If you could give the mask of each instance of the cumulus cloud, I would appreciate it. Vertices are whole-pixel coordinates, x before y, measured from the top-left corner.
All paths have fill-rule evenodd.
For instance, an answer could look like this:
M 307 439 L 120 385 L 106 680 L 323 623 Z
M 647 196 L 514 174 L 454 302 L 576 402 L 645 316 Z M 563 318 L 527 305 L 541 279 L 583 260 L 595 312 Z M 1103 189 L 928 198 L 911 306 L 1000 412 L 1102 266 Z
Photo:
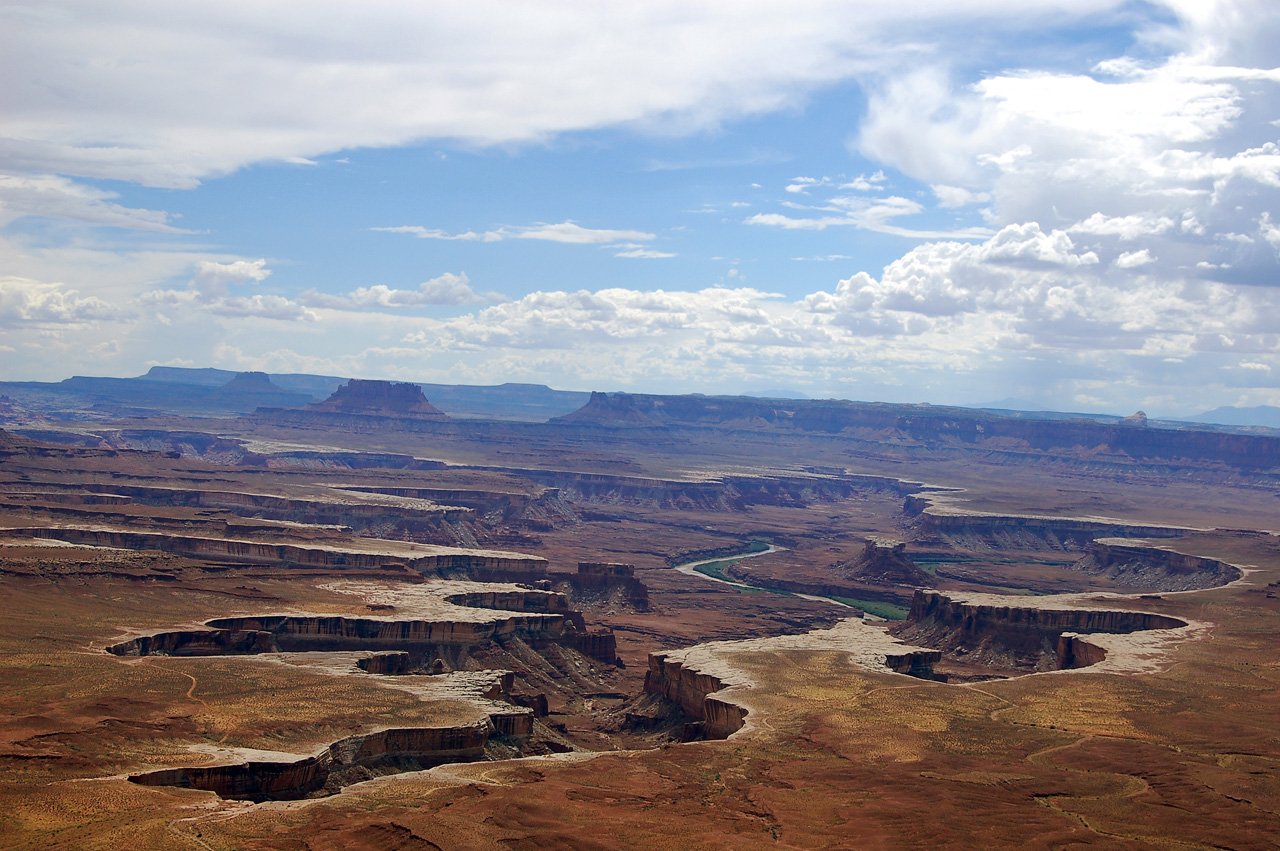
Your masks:
M 1175 47 L 1167 59 L 1142 62 L 1126 57 L 1103 62 L 1087 73 L 1050 73 L 1030 69 L 987 76 L 967 85 L 957 84 L 942 64 L 885 74 L 871 87 L 867 115 L 851 143 L 856 150 L 933 185 L 940 207 L 956 209 L 979 197 L 990 199 L 984 214 L 995 225 L 1039 221 L 1090 241 L 1100 252 L 1127 259 L 1176 278 L 1195 267 L 1235 283 L 1269 284 L 1277 279 L 1275 257 L 1217 238 L 1221 234 L 1262 235 L 1255 223 L 1280 200 L 1280 149 L 1269 121 L 1280 106 L 1280 72 L 1271 67 L 1275 53 L 1252 54 L 1262 67 L 1240 67 L 1248 45 L 1264 45 L 1263 33 L 1280 33 L 1280 14 L 1262 4 L 1209 2 L 1210 15 L 1177 1 L 1170 4 L 1182 23 L 1161 32 Z
M 708 382 L 729 374 L 778 375 L 804 363 L 812 382 L 834 380 L 843 370 L 856 369 L 859 375 L 910 375 L 943 390 L 954 377 L 1001 368 L 1003 360 L 1056 359 L 1064 382 L 1078 388 L 1119 363 L 1152 381 L 1172 359 L 1186 364 L 1207 364 L 1227 353 L 1260 364 L 1280 337 L 1280 327 L 1271 311 L 1280 304 L 1280 292 L 1195 281 L 1165 282 L 1132 273 L 1121 264 L 1102 265 L 1092 252 L 1080 249 L 1064 231 L 1046 231 L 1033 223 L 1008 227 L 982 243 L 936 242 L 921 245 L 885 268 L 879 278 L 863 271 L 794 302 L 747 287 L 644 293 L 626 289 L 539 292 L 462 317 L 428 321 L 428 329 L 409 333 L 403 343 L 436 353 L 473 351 L 480 358 L 502 358 L 502 351 L 599 351 L 601 359 L 624 357 L 633 375 L 672 367 L 674 361 L 699 366 Z M 1096 399 L 1106 394 L 1090 384 Z
M 185 290 L 162 289 L 143 293 L 137 300 L 145 306 L 174 309 L 194 305 L 216 315 L 238 318 L 256 318 L 291 321 L 315 321 L 316 315 L 302 305 L 285 297 L 273 294 L 255 294 L 251 296 L 230 295 L 230 286 L 241 287 L 262 282 L 272 274 L 264 259 L 252 260 L 241 259 L 230 262 L 200 260 L 195 262 L 192 276 Z
M 117 319 L 125 317 L 126 313 L 94 296 L 81 296 L 75 289 L 66 289 L 62 285 L 9 276 L 0 278 L 0 327 L 12 329 L 28 326 L 63 326 L 80 324 L 97 320 Z
M 1135 268 L 1153 263 L 1156 260 L 1151 255 L 1149 250 L 1144 248 L 1138 251 L 1122 253 L 1114 262 L 1116 266 L 1120 268 L 1127 269 Z
M 251 260 L 239 260 L 229 263 L 222 263 L 211 261 L 198 261 L 195 265 L 195 269 L 191 284 L 203 300 L 211 300 L 227 296 L 229 284 L 240 286 L 250 283 L 260 283 L 271 275 L 271 271 L 265 267 L 265 259 Z
M 360 287 L 346 295 L 330 295 L 311 290 L 303 294 L 300 299 L 302 303 L 308 306 L 328 309 L 365 311 L 369 310 L 418 308 L 435 305 L 454 305 L 477 304 L 506 301 L 505 297 L 495 293 L 478 294 L 471 288 L 468 277 L 464 274 L 448 273 L 421 283 L 416 289 L 396 289 L 383 285 Z
M 283 296 L 256 294 L 248 297 L 240 296 L 222 298 L 211 301 L 207 306 L 208 311 L 219 315 L 237 318 L 257 318 L 290 321 L 308 320 L 313 322 L 317 315 Z

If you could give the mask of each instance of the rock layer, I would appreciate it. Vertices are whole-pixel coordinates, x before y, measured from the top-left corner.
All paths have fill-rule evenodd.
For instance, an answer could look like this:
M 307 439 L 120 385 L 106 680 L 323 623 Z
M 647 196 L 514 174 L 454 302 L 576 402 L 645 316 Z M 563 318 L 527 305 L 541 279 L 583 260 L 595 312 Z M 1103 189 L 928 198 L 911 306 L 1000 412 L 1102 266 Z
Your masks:
M 332 772 L 358 766 L 375 768 L 385 766 L 420 769 L 449 762 L 473 761 L 482 757 L 491 734 L 499 731 L 491 719 L 476 725 L 385 729 L 340 740 L 315 755 L 289 760 L 250 760 L 237 764 L 166 769 L 129 776 L 131 782 L 149 786 L 171 786 L 212 791 L 224 798 L 255 801 L 300 799 L 324 789 Z M 531 725 L 532 714 L 529 710 L 513 708 L 510 714 L 527 716 Z M 502 725 L 514 730 L 523 727 L 504 717 Z
M 990 667 L 1023 670 L 1053 670 L 1096 663 L 1097 649 L 1086 649 L 1078 635 L 1093 633 L 1127 634 L 1140 631 L 1176 629 L 1188 626 L 1184 620 L 1148 612 L 1070 608 L 1054 608 L 988 602 L 992 597 L 976 601 L 954 598 L 938 592 L 918 591 L 914 595 L 908 621 L 893 630 L 898 637 L 977 661 Z M 1073 634 L 1077 640 L 1060 641 L 1065 632 Z

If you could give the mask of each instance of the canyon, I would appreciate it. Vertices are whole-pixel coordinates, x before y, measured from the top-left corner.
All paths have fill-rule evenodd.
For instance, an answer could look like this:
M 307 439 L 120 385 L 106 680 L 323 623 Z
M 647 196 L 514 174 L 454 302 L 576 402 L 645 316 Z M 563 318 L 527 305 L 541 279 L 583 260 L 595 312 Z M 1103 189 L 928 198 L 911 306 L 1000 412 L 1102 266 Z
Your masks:
M 1273 528 L 1280 473 L 1272 436 L 1165 427 L 1150 421 L 1042 420 L 925 406 L 597 393 L 542 421 L 454 416 L 412 384 L 335 380 L 297 402 L 194 418 L 180 405 L 162 417 L 23 419 L 0 430 L 0 656 L 11 671 L 0 691 L 0 833 L 12 847 L 384 847 L 391 824 L 404 847 L 648 847 L 681 835 L 687 848 L 928 844 L 938 819 L 994 844 L 1042 835 L 1045 845 L 1259 847 L 1280 827 L 1273 738 L 1280 720 L 1272 642 L 1280 633 L 1280 545 Z M 224 396 L 306 394 L 277 376 L 244 376 Z

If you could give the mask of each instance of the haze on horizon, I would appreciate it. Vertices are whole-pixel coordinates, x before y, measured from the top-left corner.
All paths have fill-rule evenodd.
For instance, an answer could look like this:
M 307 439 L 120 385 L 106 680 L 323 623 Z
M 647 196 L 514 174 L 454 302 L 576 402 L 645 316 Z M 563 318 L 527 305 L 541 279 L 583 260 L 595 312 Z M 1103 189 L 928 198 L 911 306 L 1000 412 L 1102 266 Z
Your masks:
M 75 374 L 135 376 L 154 364 L 324 374 L 462 384 L 541 383 L 564 389 L 726 393 L 782 389 L 812 397 L 969 404 L 1015 398 L 1046 409 L 1184 416 L 1222 405 L 1280 405 L 1280 7 L 1255 0 L 963 0 L 953 3 L 651 3 L 632 8 L 565 3 L 429 5 L 393 0 L 372 4 L 44 0 L 0 5 L 0 380 L 57 380 Z

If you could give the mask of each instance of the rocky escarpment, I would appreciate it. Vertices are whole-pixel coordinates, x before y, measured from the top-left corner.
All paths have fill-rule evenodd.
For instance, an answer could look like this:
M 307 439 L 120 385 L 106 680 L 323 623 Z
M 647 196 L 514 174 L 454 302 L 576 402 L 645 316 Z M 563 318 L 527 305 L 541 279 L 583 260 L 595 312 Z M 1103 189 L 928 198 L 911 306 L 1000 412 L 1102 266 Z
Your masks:
M 916 591 L 907 621 L 891 630 L 898 638 L 940 650 L 950 659 L 960 658 L 967 664 L 981 666 L 996 671 L 1024 672 L 1038 670 L 1055 670 L 1077 666 L 1084 660 L 1099 661 L 1098 648 L 1086 651 L 1078 641 L 1059 641 L 1066 632 L 1076 636 L 1093 633 L 1126 634 L 1148 630 L 1176 629 L 1187 626 L 1186 622 L 1174 617 L 1138 611 L 1056 608 L 1011 604 L 1004 598 L 982 595 L 959 599 L 933 591 Z
M 312 615 L 266 615 L 211 619 L 205 623 L 209 630 L 180 630 L 144 636 L 110 646 L 107 651 L 119 656 L 169 655 L 174 656 L 228 655 L 279 652 L 404 649 L 418 656 L 429 654 L 456 656 L 448 650 L 512 638 L 534 642 L 559 640 L 566 632 L 566 617 L 560 614 L 524 614 L 498 619 L 478 621 L 439 620 L 397 620 L 388 618 Z
M 731 428 L 835 434 L 891 439 L 903 446 L 974 448 L 1011 455 L 1036 455 L 1080 459 L 1083 453 L 1105 458 L 1106 465 L 1122 467 L 1147 464 L 1199 467 L 1222 465 L 1249 471 L 1268 471 L 1280 466 L 1280 438 L 1186 428 L 1136 427 L 1136 423 L 1087 419 L 1040 419 L 959 408 L 824 400 L 786 400 L 743 397 L 663 396 L 617 393 L 594 393 L 584 408 L 551 421 L 557 424 L 617 428 Z
M 887 493 L 905 496 L 917 490 L 919 485 L 887 477 L 868 475 L 852 475 L 834 471 L 793 475 L 725 476 L 710 479 L 680 480 L 542 469 L 479 467 L 474 469 L 508 472 L 558 490 L 565 500 L 580 506 L 600 506 L 603 510 L 612 505 L 652 505 L 665 508 L 715 510 L 741 510 L 752 505 L 774 505 L 799 506 L 842 499 L 856 494 Z
M 571 609 L 565 595 L 540 589 L 500 589 L 470 590 L 451 594 L 439 590 L 441 610 L 435 618 L 413 617 L 289 614 L 239 616 L 206 620 L 204 629 L 182 629 L 145 634 L 107 647 L 108 652 L 120 656 L 208 656 L 290 652 L 371 650 L 387 656 L 360 665 L 371 673 L 419 670 L 434 660 L 443 660 L 455 668 L 464 664 L 468 654 L 477 648 L 519 640 L 537 648 L 553 641 L 610 664 L 617 661 L 616 638 L 610 629 L 588 629 L 581 612 Z M 452 617 L 448 606 L 483 609 L 483 613 L 460 613 Z
M 933 506 L 934 496 L 916 495 L 906 498 L 904 512 L 917 516 L 922 531 L 938 538 L 955 548 L 972 550 L 995 549 L 1010 551 L 1026 550 L 1033 551 L 1053 550 L 1079 552 L 1085 550 L 1094 539 L 1104 536 L 1134 538 L 1175 538 L 1193 531 L 1184 527 L 1136 524 L 1089 518 L 1069 518 L 1035 515 L 1005 515 L 961 512 Z
M 710 739 L 723 739 L 742 728 L 748 713 L 747 708 L 715 695 L 734 683 L 726 683 L 720 676 L 702 671 L 667 653 L 650 653 L 644 688 L 645 692 L 658 695 L 675 704 L 687 715 L 700 722 L 703 736 Z
M 417 770 L 449 762 L 473 761 L 481 758 L 492 734 L 499 732 L 490 719 L 482 723 L 457 726 L 394 728 L 346 738 L 332 744 L 317 754 L 292 760 L 249 760 L 238 764 L 164 769 L 130 776 L 130 782 L 149 786 L 170 786 L 211 791 L 223 798 L 256 801 L 301 799 L 327 790 L 330 785 L 332 775 L 358 767 L 396 771 Z M 513 714 L 523 714 L 532 719 L 532 711 L 518 708 Z
M 343 490 L 335 490 L 321 498 L 288 497 L 242 491 L 228 491 L 205 488 L 189 488 L 86 484 L 87 491 L 128 499 L 135 504 L 170 507 L 218 508 L 245 516 L 319 525 L 339 525 L 364 528 L 387 522 L 428 519 L 435 522 L 455 522 L 475 519 L 475 511 L 470 508 L 405 497 L 345 494 Z
M 445 550 L 430 552 L 408 548 L 396 552 L 274 543 L 151 532 L 81 527 L 26 527 L 1 530 L 5 536 L 35 538 L 123 549 L 163 551 L 196 558 L 246 564 L 377 570 L 438 576 L 460 573 L 483 574 L 486 578 L 496 576 L 515 576 L 525 580 L 545 579 L 546 561 L 539 557 L 483 551 Z
M 1127 587 L 1167 591 L 1196 590 L 1220 586 L 1238 579 L 1242 574 L 1238 568 L 1215 559 L 1188 555 L 1165 549 L 1114 539 L 1100 539 L 1090 543 L 1087 555 L 1071 567 L 1082 572 L 1104 576 Z

